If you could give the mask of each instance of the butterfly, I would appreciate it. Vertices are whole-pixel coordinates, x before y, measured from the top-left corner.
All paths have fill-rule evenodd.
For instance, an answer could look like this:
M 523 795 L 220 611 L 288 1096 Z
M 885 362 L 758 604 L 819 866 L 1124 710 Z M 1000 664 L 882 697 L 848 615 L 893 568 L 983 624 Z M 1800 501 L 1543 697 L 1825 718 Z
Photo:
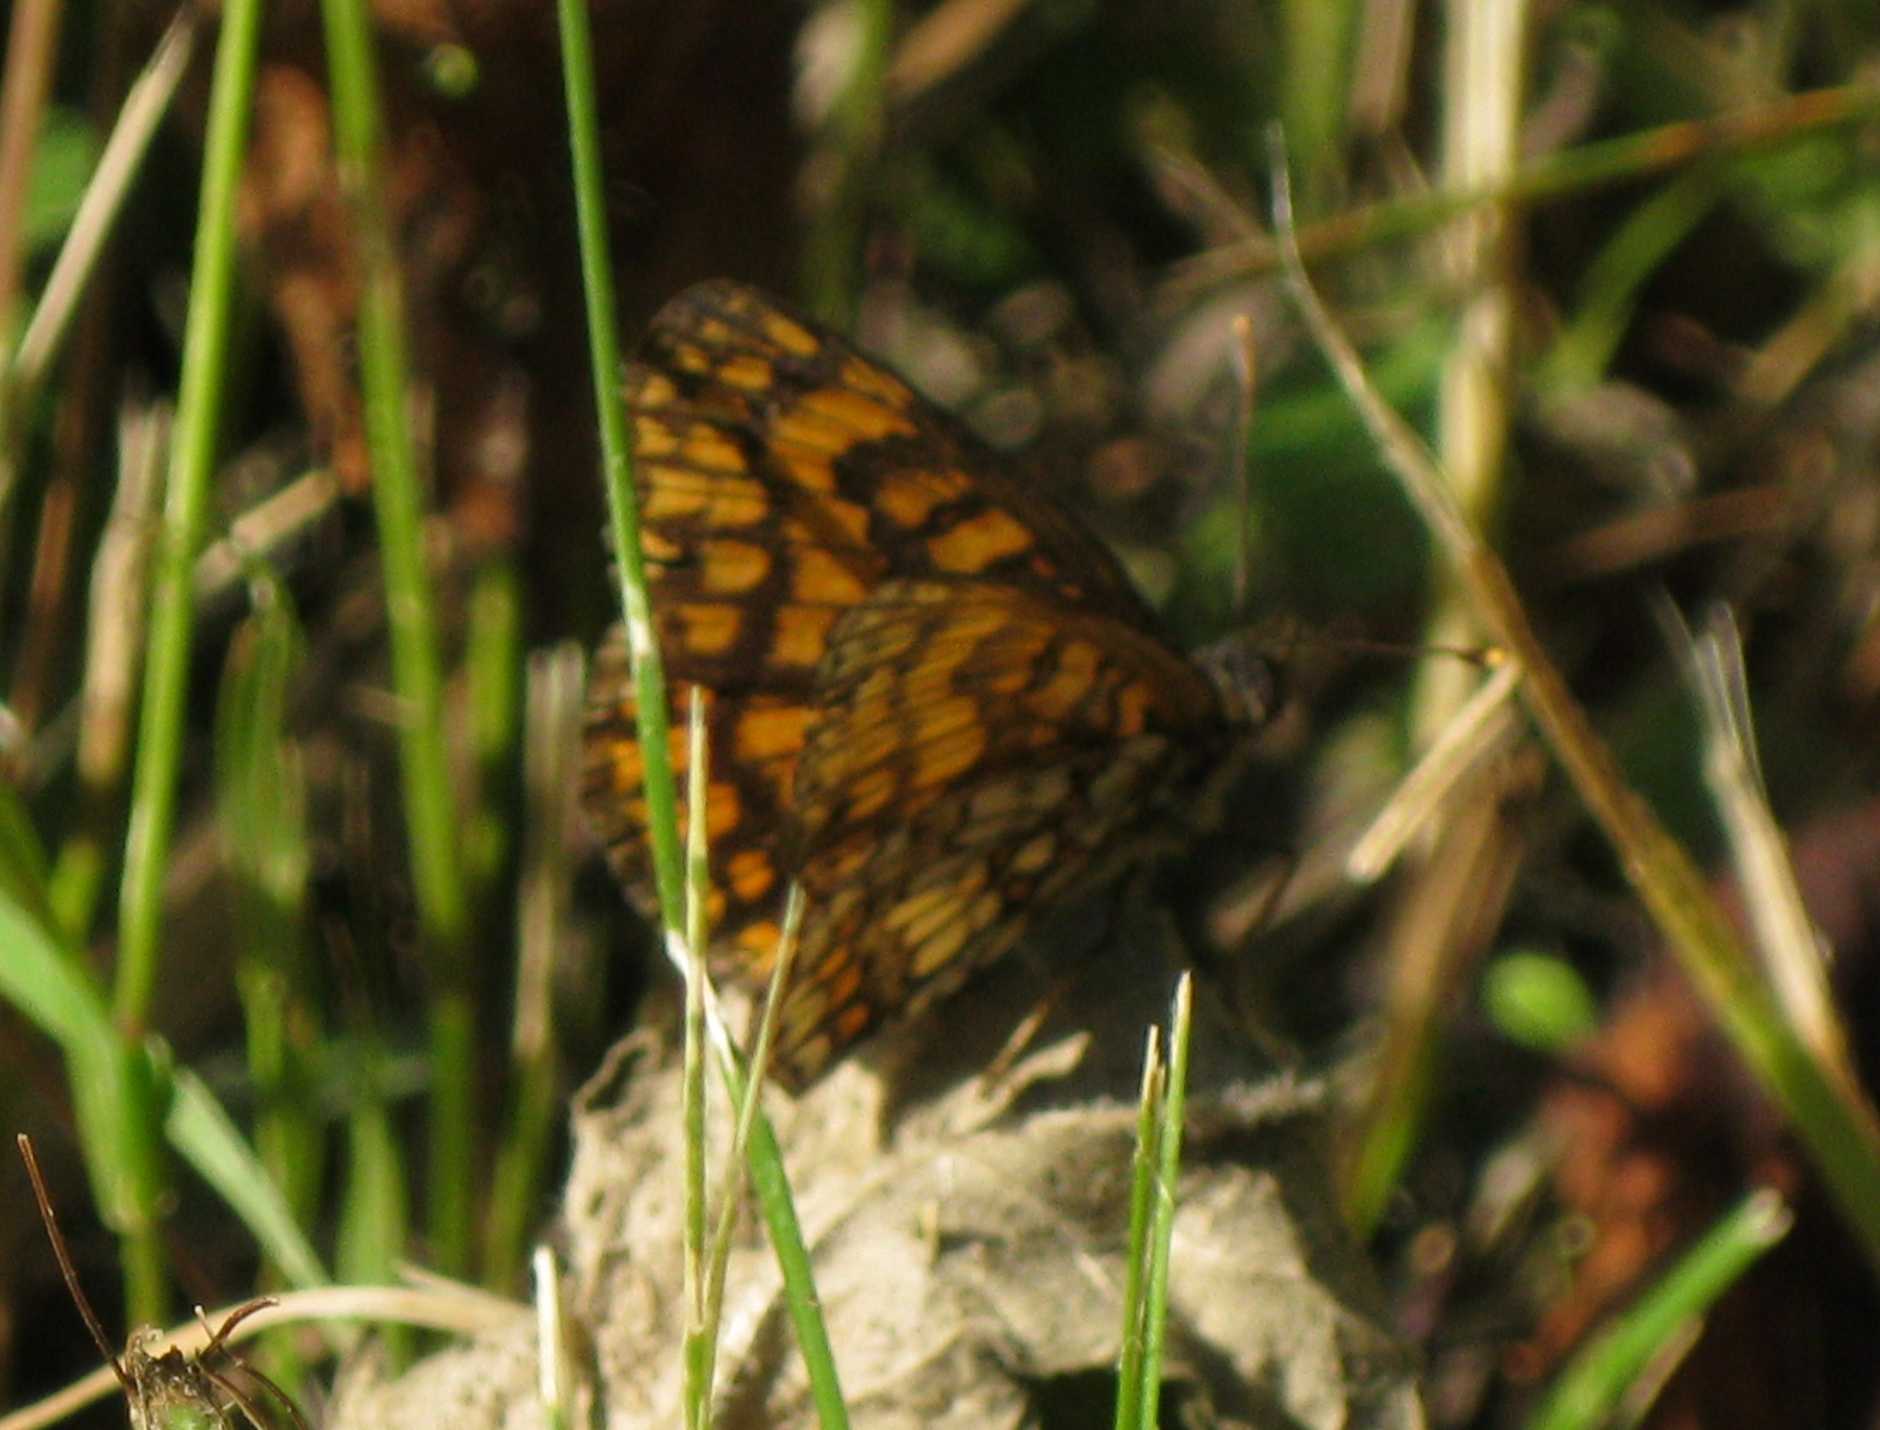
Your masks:
M 656 315 L 626 379 L 643 550 L 674 716 L 673 765 L 685 770 L 685 715 L 694 689 L 704 696 L 708 746 L 709 962 L 716 978 L 759 989 L 771 975 L 786 888 L 800 880 L 806 900 L 796 963 L 779 1015 L 774 1072 L 799 1089 L 880 1025 L 917 1015 L 1016 944 L 1043 913 L 1098 888 L 1135 860 L 1187 842 L 1202 807 L 1216 801 L 1274 704 L 1272 670 L 1231 647 L 1193 660 L 1174 647 L 1112 553 L 1071 513 L 892 372 L 752 287 L 720 279 L 685 290 Z M 598 650 L 590 677 L 581 798 L 587 816 L 635 903 L 653 909 L 643 774 L 625 643 L 617 626 Z

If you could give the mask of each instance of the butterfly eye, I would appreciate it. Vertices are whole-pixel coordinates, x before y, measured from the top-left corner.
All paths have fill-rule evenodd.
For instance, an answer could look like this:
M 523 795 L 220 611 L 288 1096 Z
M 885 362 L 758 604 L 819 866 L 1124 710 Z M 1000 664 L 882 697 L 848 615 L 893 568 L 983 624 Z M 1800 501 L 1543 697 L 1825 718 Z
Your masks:
M 1233 711 L 1241 712 L 1248 724 L 1261 725 L 1271 719 L 1281 704 L 1283 691 L 1280 667 L 1258 652 L 1248 637 L 1241 635 L 1229 637 L 1193 653 L 1193 661 L 1211 677 Z

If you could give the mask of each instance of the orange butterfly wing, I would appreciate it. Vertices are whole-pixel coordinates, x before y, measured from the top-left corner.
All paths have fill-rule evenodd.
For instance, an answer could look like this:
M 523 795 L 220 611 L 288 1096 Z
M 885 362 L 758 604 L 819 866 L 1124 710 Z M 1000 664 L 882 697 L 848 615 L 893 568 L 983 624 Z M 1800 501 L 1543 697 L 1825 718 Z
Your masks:
M 717 976 L 751 984 L 767 978 L 786 883 L 801 878 L 808 895 L 798 968 L 779 1025 L 778 1076 L 799 1086 L 878 1023 L 917 1011 L 1018 940 L 1034 913 L 1092 886 L 1182 821 L 1177 808 L 1244 743 L 1250 713 L 1164 640 L 1112 554 L 1075 520 L 881 366 L 747 287 L 718 281 L 690 289 L 661 310 L 627 379 L 638 493 L 656 624 L 680 726 L 692 685 L 708 692 L 711 955 Z M 583 801 L 617 872 L 643 906 L 650 905 L 641 765 L 619 632 L 599 654 L 591 683 Z

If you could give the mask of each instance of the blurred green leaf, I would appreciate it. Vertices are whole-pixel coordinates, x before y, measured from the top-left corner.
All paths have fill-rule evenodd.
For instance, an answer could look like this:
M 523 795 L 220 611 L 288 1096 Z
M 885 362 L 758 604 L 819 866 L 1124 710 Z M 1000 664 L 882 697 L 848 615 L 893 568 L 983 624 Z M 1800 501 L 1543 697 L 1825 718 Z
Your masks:
M 68 1052 L 99 1036 L 110 1042 L 110 1025 L 102 991 L 88 976 L 82 964 L 51 930 L 50 923 L 22 901 L 10 884 L 0 888 L 0 994 Z
M 1503 1035 L 1524 1046 L 1546 1053 L 1562 1052 L 1593 1032 L 1598 1026 L 1598 1004 L 1577 971 L 1563 958 L 1535 952 L 1519 952 L 1503 955 L 1488 965 L 1482 978 L 1481 997 L 1486 1015 Z
M 0 899 L 10 900 L 21 913 L 49 931 L 58 926 L 48 892 L 49 869 L 45 853 L 27 811 L 16 790 L 4 780 L 0 780 Z
M 68 230 L 101 151 L 99 139 L 89 122 L 72 110 L 54 107 L 45 116 L 34 157 L 26 204 L 24 232 L 28 247 L 33 250 L 56 243 Z
M 174 1093 L 165 1126 L 169 1140 L 241 1219 L 269 1258 L 299 1287 L 325 1285 L 331 1279 L 292 1214 L 283 1197 L 228 1114 L 200 1078 L 185 1068 L 173 1072 Z

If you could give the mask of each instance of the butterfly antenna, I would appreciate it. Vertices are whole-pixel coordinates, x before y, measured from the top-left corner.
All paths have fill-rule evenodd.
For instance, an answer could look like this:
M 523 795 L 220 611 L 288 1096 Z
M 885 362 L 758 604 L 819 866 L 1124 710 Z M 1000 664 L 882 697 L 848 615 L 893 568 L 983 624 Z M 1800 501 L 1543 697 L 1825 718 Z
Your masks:
M 1339 633 L 1336 638 L 1339 649 L 1351 654 L 1401 659 L 1406 657 L 1423 658 L 1438 656 L 1459 661 L 1486 673 L 1492 673 L 1502 668 L 1507 660 L 1506 652 L 1500 647 L 1491 644 L 1466 646 L 1438 643 L 1416 644 L 1376 640 Z
M 21 1132 L 16 1139 L 35 1197 L 42 1220 L 70 1296 L 77 1307 L 100 1353 L 109 1363 L 126 1397 L 134 1401 L 136 1391 L 81 1286 L 29 1137 Z
M 1251 439 L 1257 399 L 1257 341 L 1251 315 L 1239 314 L 1232 321 L 1232 357 L 1237 389 L 1236 420 L 1234 426 L 1234 470 L 1238 503 L 1238 539 L 1233 591 L 1236 616 L 1241 622 L 1247 619 L 1252 552 Z

